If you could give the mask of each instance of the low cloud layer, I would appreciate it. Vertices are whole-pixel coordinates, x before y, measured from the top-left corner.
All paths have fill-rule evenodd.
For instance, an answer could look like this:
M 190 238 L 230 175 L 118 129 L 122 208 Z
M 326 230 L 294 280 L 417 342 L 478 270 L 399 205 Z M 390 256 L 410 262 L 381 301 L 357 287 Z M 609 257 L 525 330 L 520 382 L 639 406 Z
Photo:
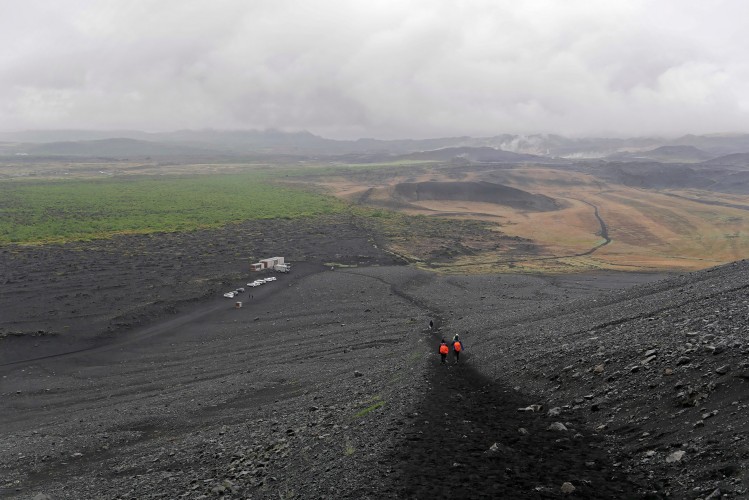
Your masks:
M 64 128 L 166 130 L 189 128 L 273 128 L 308 131 L 334 138 L 378 137 L 382 138 L 539 133 L 604 136 L 673 135 L 688 133 L 749 132 L 749 34 L 745 28 L 749 1 L 611 0 L 448 1 L 444 0 L 358 2 L 305 0 L 264 2 L 175 0 L 29 1 L 6 2 L 0 22 L 0 127 L 5 130 Z

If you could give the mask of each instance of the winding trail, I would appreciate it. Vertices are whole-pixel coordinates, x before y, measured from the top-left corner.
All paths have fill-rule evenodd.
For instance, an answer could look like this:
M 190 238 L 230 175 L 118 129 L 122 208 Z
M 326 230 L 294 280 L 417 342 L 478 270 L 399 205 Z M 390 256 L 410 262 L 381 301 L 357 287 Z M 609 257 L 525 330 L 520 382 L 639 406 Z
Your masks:
M 582 256 L 589 255 L 593 253 L 599 249 L 611 243 L 611 238 L 609 237 L 607 225 L 603 219 L 600 215 L 599 210 L 597 206 L 587 201 L 578 199 L 576 200 L 591 206 L 594 210 L 594 216 L 598 221 L 600 226 L 600 230 L 596 233 L 604 239 L 604 241 L 598 245 L 583 253 L 578 254 L 575 256 Z

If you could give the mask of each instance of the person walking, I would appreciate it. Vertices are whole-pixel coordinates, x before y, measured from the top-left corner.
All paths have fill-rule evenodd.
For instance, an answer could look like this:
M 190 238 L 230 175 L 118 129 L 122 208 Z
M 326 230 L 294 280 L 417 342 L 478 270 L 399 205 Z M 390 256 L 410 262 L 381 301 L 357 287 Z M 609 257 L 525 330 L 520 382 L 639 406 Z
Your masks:
M 442 364 L 446 364 L 446 362 L 447 356 L 449 352 L 449 348 L 447 342 L 443 338 L 439 347 L 439 351 L 438 351 L 441 356 L 441 362 Z
M 429 324 L 429 329 L 432 330 L 433 330 L 434 325 L 433 320 L 430 319 Z
M 453 339 L 453 350 L 455 357 L 455 363 L 458 364 L 459 362 L 460 354 L 463 349 L 462 343 L 460 340 L 458 335 L 456 334 Z

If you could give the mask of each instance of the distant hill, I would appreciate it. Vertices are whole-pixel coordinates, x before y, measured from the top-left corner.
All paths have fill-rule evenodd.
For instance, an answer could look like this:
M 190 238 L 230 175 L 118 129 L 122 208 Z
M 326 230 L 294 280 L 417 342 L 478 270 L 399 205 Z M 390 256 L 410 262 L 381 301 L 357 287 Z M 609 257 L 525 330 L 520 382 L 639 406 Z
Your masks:
M 704 162 L 704 164 L 711 165 L 729 166 L 738 167 L 743 167 L 749 169 L 749 153 L 736 153 L 732 154 L 723 156 L 709 160 Z
M 122 138 L 145 140 L 152 140 L 151 134 L 142 131 L 120 130 L 108 130 L 104 131 L 90 130 L 26 130 L 28 131 L 6 132 L 0 133 L 0 141 L 28 143 L 76 142 L 81 141 L 90 141 L 107 139 Z
M 597 174 L 603 178 L 616 183 L 634 187 L 649 189 L 680 188 L 705 188 L 713 184 L 714 180 L 701 174 L 693 167 L 678 164 L 668 165 L 652 162 L 628 162 L 626 163 L 610 163 L 597 170 Z
M 510 152 L 488 147 L 456 147 L 417 152 L 402 156 L 401 158 L 417 160 L 449 161 L 457 158 L 467 160 L 473 162 L 518 162 L 538 160 L 542 160 L 543 158 L 533 155 Z
M 21 152 L 29 155 L 80 156 L 113 157 L 119 158 L 128 157 L 169 156 L 183 156 L 216 154 L 218 152 L 194 147 L 123 138 L 116 138 L 86 141 L 58 142 L 35 144 L 28 144 L 21 148 Z
M 696 162 L 708 160 L 714 157 L 713 155 L 693 146 L 683 146 L 677 145 L 675 146 L 662 146 L 647 152 L 648 156 L 652 159 L 659 161 L 670 162 Z
M 556 135 L 512 135 L 506 134 L 492 137 L 472 138 L 464 142 L 464 146 L 483 146 L 494 147 L 513 152 L 572 159 L 603 158 L 620 153 L 648 151 L 653 155 L 645 158 L 660 161 L 679 161 L 669 158 L 679 154 L 686 154 L 689 159 L 695 154 L 694 150 L 680 149 L 681 146 L 693 147 L 708 156 L 695 161 L 700 161 L 713 157 L 734 153 L 749 152 L 749 134 L 723 135 L 706 135 L 702 136 L 688 135 L 678 138 L 648 137 L 620 138 L 590 137 L 572 138 Z M 674 147 L 677 149 L 658 151 L 662 147 Z M 658 158 L 659 154 L 666 157 Z
M 698 163 L 713 158 L 714 156 L 693 146 L 675 145 L 677 146 L 661 146 L 657 148 L 645 151 L 631 152 L 620 152 L 609 156 L 608 159 L 621 160 L 625 161 L 628 160 L 638 161 L 647 160 L 669 163 Z
M 734 134 L 732 135 L 706 135 L 702 136 L 692 135 L 687 135 L 680 138 L 669 143 L 675 145 L 684 145 L 693 146 L 709 153 L 715 156 L 727 155 L 735 153 L 749 153 L 749 135 L 745 134 Z
M 648 189 L 681 189 L 685 188 L 704 189 L 719 192 L 737 194 L 749 194 L 749 167 L 739 168 L 733 165 L 714 163 L 721 159 L 717 159 L 697 164 L 687 164 L 647 162 L 614 162 L 598 165 L 589 172 L 608 181 L 633 187 Z
M 749 171 L 743 171 L 739 172 L 733 172 L 717 180 L 710 188 L 714 191 L 736 194 L 749 194 Z

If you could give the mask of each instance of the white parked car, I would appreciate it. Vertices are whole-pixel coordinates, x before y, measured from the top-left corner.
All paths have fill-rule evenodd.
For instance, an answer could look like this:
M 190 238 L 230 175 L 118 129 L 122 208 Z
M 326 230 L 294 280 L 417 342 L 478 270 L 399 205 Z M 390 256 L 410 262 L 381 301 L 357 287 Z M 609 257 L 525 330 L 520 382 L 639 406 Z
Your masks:
M 254 281 L 255 282 L 247 283 L 248 288 L 249 287 L 256 287 L 260 285 L 261 283 Z
M 234 298 L 236 294 L 236 292 L 232 291 L 233 292 L 228 292 L 223 294 L 224 297 L 229 298 Z
M 272 276 L 267 278 L 266 277 L 266 281 L 270 282 L 271 281 L 276 281 L 277 279 L 276 277 Z

